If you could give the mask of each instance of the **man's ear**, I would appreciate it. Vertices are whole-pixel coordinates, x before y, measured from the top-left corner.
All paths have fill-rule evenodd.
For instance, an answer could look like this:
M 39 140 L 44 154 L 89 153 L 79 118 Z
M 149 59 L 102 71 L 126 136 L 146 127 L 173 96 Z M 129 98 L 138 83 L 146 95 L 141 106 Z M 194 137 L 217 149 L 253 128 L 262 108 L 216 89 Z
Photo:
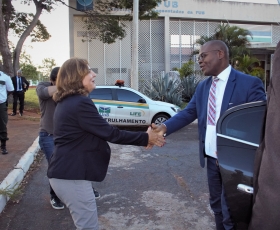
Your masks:
M 223 59 L 225 55 L 224 51 L 223 50 L 219 50 L 218 54 L 219 56 L 218 55 L 219 59 L 219 60 Z

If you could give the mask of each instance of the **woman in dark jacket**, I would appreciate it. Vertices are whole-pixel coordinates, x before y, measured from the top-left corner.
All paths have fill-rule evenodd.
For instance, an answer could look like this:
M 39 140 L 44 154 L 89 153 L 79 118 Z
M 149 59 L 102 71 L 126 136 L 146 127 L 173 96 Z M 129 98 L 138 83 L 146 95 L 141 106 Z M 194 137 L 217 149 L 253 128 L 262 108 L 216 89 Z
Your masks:
M 50 183 L 57 195 L 65 204 L 69 209 L 77 229 L 98 229 L 98 220 L 95 200 L 91 182 L 96 181 L 100 182 L 105 178 L 110 158 L 111 151 L 107 141 L 118 144 L 122 144 L 142 146 L 153 145 L 162 146 L 164 143 L 164 138 L 151 131 L 149 128 L 147 132 L 134 132 L 124 131 L 110 125 L 100 116 L 93 102 L 89 99 L 88 94 L 96 87 L 95 82 L 96 75 L 91 69 L 87 61 L 82 59 L 75 58 L 71 58 L 62 65 L 59 71 L 56 83 L 57 91 L 53 98 L 57 103 L 56 109 L 54 115 L 54 137 L 55 147 L 48 170 L 48 175 Z

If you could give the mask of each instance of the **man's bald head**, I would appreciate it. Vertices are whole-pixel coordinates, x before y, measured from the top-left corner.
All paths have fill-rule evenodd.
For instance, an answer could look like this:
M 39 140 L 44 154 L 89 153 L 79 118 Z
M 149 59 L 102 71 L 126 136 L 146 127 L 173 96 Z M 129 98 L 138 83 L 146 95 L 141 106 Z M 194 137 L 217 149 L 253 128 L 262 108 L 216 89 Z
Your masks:
M 219 40 L 213 40 L 209 41 L 202 45 L 206 47 L 208 46 L 216 50 L 222 50 L 224 52 L 225 56 L 225 59 L 226 57 L 228 61 L 229 59 L 229 51 L 227 46 L 223 41 Z
M 198 59 L 199 64 L 201 69 L 205 76 L 216 76 L 229 66 L 229 51 L 227 46 L 223 41 L 219 40 L 211 40 L 202 45 L 200 51 Z

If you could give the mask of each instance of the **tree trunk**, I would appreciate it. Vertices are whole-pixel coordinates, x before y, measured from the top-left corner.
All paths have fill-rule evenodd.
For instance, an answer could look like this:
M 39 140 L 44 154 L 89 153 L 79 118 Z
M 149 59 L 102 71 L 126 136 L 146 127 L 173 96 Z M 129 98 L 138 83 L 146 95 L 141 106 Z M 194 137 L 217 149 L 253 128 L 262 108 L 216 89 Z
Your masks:
M 12 63 L 12 55 L 10 49 L 9 50 L 8 38 L 7 33 L 8 35 L 8 29 L 5 25 L 5 21 L 3 15 L 2 8 L 0 11 L 0 52 L 2 56 L 3 64 L 3 73 L 4 71 L 7 75 L 12 76 L 14 75 Z M 2 7 L 3 2 L 0 0 L 0 6 Z M 10 3 L 10 1 L 7 2 Z M 9 10 L 9 8 L 6 9 Z
M 24 31 L 19 40 L 14 51 L 13 58 L 13 71 L 16 72 L 19 68 L 20 65 L 19 60 L 22 47 L 26 39 L 30 34 L 33 30 L 37 23 L 42 12 L 44 5 L 40 3 L 39 3 L 35 0 L 34 1 L 34 2 L 36 6 L 36 13 L 33 19 L 30 24 L 25 31 Z

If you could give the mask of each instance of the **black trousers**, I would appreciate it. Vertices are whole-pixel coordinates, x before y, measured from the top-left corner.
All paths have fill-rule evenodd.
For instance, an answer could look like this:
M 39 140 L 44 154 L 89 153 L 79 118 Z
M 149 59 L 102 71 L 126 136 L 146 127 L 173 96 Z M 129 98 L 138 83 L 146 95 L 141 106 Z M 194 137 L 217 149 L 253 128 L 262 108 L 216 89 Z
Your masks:
M 1 141 L 5 141 L 8 140 L 7 135 L 7 125 L 8 119 L 7 110 L 7 106 L 6 102 L 0 104 L 0 139 Z
M 24 107 L 24 101 L 25 95 L 24 91 L 16 91 L 18 92 L 14 92 L 13 95 L 13 113 L 15 113 L 16 115 L 17 109 L 17 105 L 19 99 L 19 104 L 20 104 L 19 108 L 19 112 L 22 113 L 23 113 Z

